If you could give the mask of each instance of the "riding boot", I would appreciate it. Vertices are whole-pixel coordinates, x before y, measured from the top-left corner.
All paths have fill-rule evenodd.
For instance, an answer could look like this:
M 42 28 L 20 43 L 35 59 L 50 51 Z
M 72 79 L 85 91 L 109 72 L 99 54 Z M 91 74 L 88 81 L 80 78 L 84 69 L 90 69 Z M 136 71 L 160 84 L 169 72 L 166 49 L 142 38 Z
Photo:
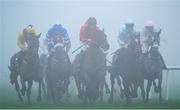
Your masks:
M 24 54 L 24 51 L 20 50 L 22 51 L 18 52 L 17 57 L 17 61 L 19 66 L 21 63 L 22 63 Z
M 81 50 L 79 58 L 80 67 L 81 67 L 85 56 L 85 50 Z

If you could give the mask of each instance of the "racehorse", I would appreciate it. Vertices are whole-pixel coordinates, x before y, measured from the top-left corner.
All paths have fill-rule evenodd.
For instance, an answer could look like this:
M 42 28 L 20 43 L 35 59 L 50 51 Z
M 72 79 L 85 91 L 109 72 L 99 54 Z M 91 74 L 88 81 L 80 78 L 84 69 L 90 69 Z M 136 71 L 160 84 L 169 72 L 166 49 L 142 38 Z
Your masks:
M 147 52 L 145 56 L 144 54 L 144 66 L 145 76 L 145 80 L 146 78 L 148 82 L 146 90 L 146 102 L 150 101 L 149 100 L 149 93 L 153 82 L 154 87 L 154 91 L 157 93 L 159 93 L 159 101 L 161 104 L 162 98 L 162 90 L 161 86 L 162 82 L 162 73 L 165 66 L 164 62 L 163 61 L 162 57 L 159 51 L 160 36 L 161 30 L 159 30 L 156 34 L 155 32 L 155 36 L 152 42 L 151 43 L 150 48 L 148 52 L 148 54 Z M 155 81 L 155 80 L 158 79 L 158 88 Z
M 110 74 L 111 86 L 111 94 L 109 100 L 110 103 L 114 102 L 113 101 L 113 97 L 115 78 L 121 77 L 124 89 L 122 90 L 121 84 L 119 81 L 120 90 L 126 97 L 126 102 L 128 105 L 131 101 L 131 98 L 133 98 L 137 97 L 137 88 L 140 87 L 141 89 L 141 94 L 143 99 L 145 98 L 144 83 L 144 79 L 143 74 L 140 70 L 141 65 L 140 64 L 140 59 L 141 49 L 138 41 L 135 40 L 137 39 L 131 39 L 127 47 L 123 47 L 117 50 L 114 55 L 112 65 L 109 70 Z
M 68 85 L 70 84 L 69 77 L 70 77 L 72 72 L 71 69 L 72 68 L 71 63 L 69 59 L 68 55 L 65 50 L 62 44 L 58 42 L 57 43 L 54 48 L 54 53 L 51 54 L 48 59 L 48 63 L 46 73 L 46 77 L 47 91 L 48 99 L 54 103 L 58 103 L 62 97 L 64 93 L 66 93 L 68 90 Z
M 107 37 L 103 30 L 98 30 L 89 43 L 88 42 L 89 47 L 85 51 L 81 51 L 81 53 L 77 55 L 73 63 L 74 68 L 75 72 L 74 75 L 78 91 L 78 95 L 80 99 L 82 99 L 85 103 L 89 104 L 89 103 L 91 104 L 96 101 L 99 98 L 101 91 L 102 84 L 104 88 L 105 80 L 105 76 L 107 68 L 106 65 L 106 57 L 105 53 L 102 52 L 105 51 L 109 49 L 109 45 L 106 38 L 108 38 Z M 79 62 L 79 63 L 76 62 L 80 61 Z
M 37 101 L 41 101 L 42 100 L 41 93 L 41 88 L 43 81 L 42 82 L 43 76 L 40 71 L 39 57 L 38 53 L 39 45 L 39 39 L 41 35 L 42 34 L 36 35 L 32 33 L 28 33 L 27 35 L 26 33 L 27 39 L 27 50 L 25 51 L 21 51 L 13 56 L 11 59 L 10 66 L 8 67 L 11 72 L 10 78 L 11 78 L 12 83 L 15 83 L 15 86 L 16 90 L 18 93 L 19 100 L 22 101 L 22 99 L 21 95 L 25 96 L 23 95 L 27 94 L 28 104 L 31 104 L 30 96 L 31 94 L 31 90 L 33 82 L 33 80 L 37 82 L 38 82 L 39 86 L 38 93 Z M 21 85 L 22 85 L 21 93 L 20 94 L 20 90 L 17 77 L 20 76 Z M 16 57 L 20 55 L 20 53 L 22 58 Z M 26 88 L 26 81 L 28 85 Z

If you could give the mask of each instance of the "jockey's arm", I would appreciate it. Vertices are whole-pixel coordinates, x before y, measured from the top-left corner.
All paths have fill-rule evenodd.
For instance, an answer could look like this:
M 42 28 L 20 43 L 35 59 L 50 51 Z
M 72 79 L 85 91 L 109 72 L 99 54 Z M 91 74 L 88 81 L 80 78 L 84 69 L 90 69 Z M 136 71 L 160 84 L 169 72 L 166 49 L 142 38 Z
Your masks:
M 120 32 L 118 36 L 118 42 L 120 47 L 126 47 L 128 44 L 128 40 L 126 35 L 122 32 Z
M 71 43 L 68 43 L 66 46 L 66 52 L 68 53 L 71 47 Z
M 64 44 L 66 52 L 68 53 L 71 47 L 71 42 L 69 37 L 67 36 L 68 37 L 64 38 Z
M 125 44 L 125 42 L 121 41 L 123 40 L 118 39 L 118 43 L 120 47 L 123 47 Z

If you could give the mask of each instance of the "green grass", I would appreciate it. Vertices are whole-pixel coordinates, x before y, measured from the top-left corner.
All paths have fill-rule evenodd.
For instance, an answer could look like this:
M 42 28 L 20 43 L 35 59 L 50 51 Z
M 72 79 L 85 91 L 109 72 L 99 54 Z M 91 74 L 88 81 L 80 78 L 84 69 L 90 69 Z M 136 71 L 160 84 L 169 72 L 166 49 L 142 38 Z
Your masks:
M 115 101 L 112 105 L 107 102 L 109 95 L 105 94 L 104 100 L 103 102 L 97 101 L 95 104 L 91 105 L 83 105 L 79 100 L 75 94 L 75 90 L 74 88 L 75 86 L 73 81 L 70 87 L 71 96 L 68 100 L 64 99 L 63 98 L 62 103 L 56 104 L 50 104 L 43 100 L 43 102 L 39 103 L 36 100 L 37 93 L 37 89 L 34 87 L 38 85 L 36 85 L 33 87 L 32 94 L 31 102 L 32 100 L 32 105 L 27 105 L 27 102 L 26 97 L 23 97 L 24 101 L 22 102 L 18 102 L 17 99 L 16 90 L 15 92 L 14 86 L 10 85 L 10 84 L 7 79 L 6 81 L 5 78 L 3 82 L 2 79 L 0 85 L 0 109 L 26 109 L 24 108 L 31 109 L 55 109 L 59 108 L 68 109 L 84 109 L 82 108 L 95 109 L 117 109 L 121 108 L 122 109 L 144 109 L 149 108 L 147 109 L 152 109 L 156 108 L 157 109 L 162 109 L 173 108 L 180 109 L 180 92 L 180 88 L 176 88 L 178 87 L 177 85 L 174 89 L 174 91 L 171 87 L 170 89 L 175 92 L 170 93 L 170 97 L 168 101 L 164 100 L 162 104 L 159 104 L 158 101 L 158 95 L 153 95 L 152 98 L 149 103 L 144 103 L 141 99 L 141 97 L 137 99 L 134 99 L 132 103 L 131 104 L 127 106 L 125 102 L 125 99 L 120 99 L 119 95 L 115 94 Z
M 77 96 L 72 96 L 69 100 L 65 100 L 64 98 L 63 102 L 55 105 L 56 104 L 49 104 L 44 101 L 40 103 L 39 103 L 35 100 L 36 98 L 35 92 L 37 92 L 38 91 L 33 91 L 32 98 L 32 105 L 27 105 L 27 101 L 25 96 L 23 102 L 19 102 L 17 101 L 17 97 L 15 91 L 11 88 L 3 88 L 5 89 L 1 89 L 0 100 L 0 108 L 6 109 L 10 109 L 14 108 L 18 109 L 25 108 L 37 109 L 42 108 L 46 108 L 50 109 L 53 108 L 69 108 L 67 109 L 75 108 L 79 109 L 84 108 L 102 108 L 106 109 L 115 108 L 113 109 L 120 108 L 130 108 L 128 109 L 135 108 L 172 108 L 180 108 L 180 100 L 172 99 L 167 101 L 163 101 L 162 105 L 158 103 L 158 99 L 151 99 L 149 103 L 143 103 L 141 99 L 134 99 L 132 103 L 128 106 L 125 104 L 125 100 L 121 100 L 119 97 L 114 100 L 116 101 L 112 104 L 109 104 L 107 101 L 108 98 L 106 97 L 104 101 L 104 102 L 97 101 L 95 104 L 91 105 L 84 105 L 75 97 Z M 3 90 L 4 92 L 1 91 Z

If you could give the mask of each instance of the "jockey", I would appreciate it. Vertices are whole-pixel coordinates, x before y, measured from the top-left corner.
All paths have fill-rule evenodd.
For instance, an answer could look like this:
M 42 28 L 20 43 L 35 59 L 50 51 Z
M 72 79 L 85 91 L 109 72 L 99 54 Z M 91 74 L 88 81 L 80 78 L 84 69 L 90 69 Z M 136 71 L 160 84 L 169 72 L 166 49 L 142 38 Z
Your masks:
M 34 34 L 36 37 L 36 30 L 34 26 L 33 25 L 29 25 L 22 30 L 22 31 L 18 33 L 17 45 L 20 49 L 20 51 L 14 55 L 15 60 L 17 65 L 14 65 L 18 67 L 19 67 L 22 61 L 23 61 L 24 53 L 27 49 L 27 44 L 29 35 L 28 37 L 29 34 Z M 17 77 L 18 74 L 15 74 L 13 71 L 11 75 L 10 74 L 11 83 L 12 85 L 15 81 L 15 79 L 13 78 Z M 18 69 L 17 67 L 16 69 Z
M 80 53 L 76 55 L 76 57 L 78 64 L 75 64 L 79 67 L 83 59 L 85 52 L 88 47 L 89 41 L 93 39 L 92 38 L 95 36 L 96 32 L 100 29 L 97 27 L 97 21 L 95 17 L 89 17 L 81 27 L 80 30 L 79 35 L 79 39 L 81 43 L 86 44 L 84 48 L 83 47 Z
M 157 32 L 155 28 L 154 29 L 154 25 L 153 21 L 149 20 L 147 21 L 146 22 L 144 28 L 141 35 L 141 39 L 142 51 L 145 55 L 146 54 L 148 53 L 150 48 L 152 45 L 154 39 L 158 39 L 157 45 L 160 45 L 160 38 L 155 38 L 159 36 L 154 35 L 157 33 Z M 168 69 L 167 68 L 165 64 L 164 60 L 160 52 L 159 53 L 160 56 L 162 63 L 163 61 L 164 69 Z
M 85 45 L 85 46 L 82 50 L 78 56 L 77 54 L 77 57 L 83 57 L 84 55 L 85 50 L 88 48 L 89 41 L 93 39 L 92 38 L 95 36 L 96 32 L 100 29 L 97 27 L 97 21 L 95 17 L 89 17 L 81 27 L 80 30 L 79 35 L 79 39 L 81 43 L 86 44 L 88 45 Z M 77 58 L 78 59 L 80 60 L 80 58 Z M 81 58 L 82 59 L 84 58 Z
M 127 20 L 123 26 L 122 30 L 119 32 L 118 38 L 118 42 L 121 47 L 127 47 L 132 39 L 136 39 L 134 40 L 138 39 L 139 35 L 139 33 L 135 31 L 134 27 L 134 23 L 131 19 L 127 19 Z
M 54 51 L 54 47 L 57 43 L 60 44 L 65 48 L 66 52 L 68 52 L 71 46 L 71 42 L 69 37 L 67 31 L 61 24 L 57 23 L 58 24 L 54 24 L 48 31 L 46 35 L 46 40 L 48 48 L 49 53 L 53 52 Z
M 94 35 L 97 31 L 98 30 L 100 29 L 97 27 L 97 21 L 95 17 L 89 17 L 87 21 L 85 21 L 85 22 L 81 27 L 79 35 L 79 39 L 81 43 L 85 43 L 86 41 L 91 40 L 94 36 Z
M 23 51 L 25 51 L 27 48 L 27 41 L 28 39 L 26 35 L 29 34 L 36 34 L 36 30 L 34 26 L 32 25 L 28 25 L 27 27 L 23 29 L 23 31 L 18 33 L 18 43 L 17 44 L 19 48 Z
M 149 51 L 150 47 L 152 44 L 152 40 L 156 38 L 153 37 L 155 37 L 155 33 L 156 33 L 158 32 L 154 29 L 154 25 L 153 21 L 150 20 L 146 22 L 143 30 L 142 31 L 141 39 L 142 49 L 143 53 L 147 53 Z
M 29 25 L 25 28 L 24 28 L 22 32 L 19 32 L 18 36 L 18 40 L 17 44 L 20 49 L 20 53 L 19 51 L 17 57 L 18 55 L 18 62 L 20 63 L 23 58 L 21 58 L 25 55 L 23 55 L 24 51 L 28 50 L 27 49 L 27 48 L 28 36 L 29 38 L 28 34 L 34 34 L 36 37 L 36 30 L 34 26 L 33 25 Z

